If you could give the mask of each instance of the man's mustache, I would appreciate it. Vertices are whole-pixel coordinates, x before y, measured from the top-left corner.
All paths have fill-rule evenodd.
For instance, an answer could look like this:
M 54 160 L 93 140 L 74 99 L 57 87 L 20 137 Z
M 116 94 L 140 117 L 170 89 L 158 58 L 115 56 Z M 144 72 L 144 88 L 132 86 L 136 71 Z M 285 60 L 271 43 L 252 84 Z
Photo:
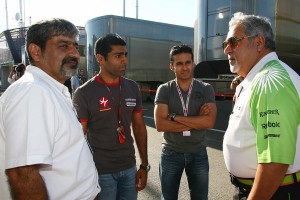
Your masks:
M 76 63 L 76 67 L 78 64 L 78 59 L 74 57 L 67 57 L 63 59 L 62 62 L 63 65 L 69 62 L 73 62 Z

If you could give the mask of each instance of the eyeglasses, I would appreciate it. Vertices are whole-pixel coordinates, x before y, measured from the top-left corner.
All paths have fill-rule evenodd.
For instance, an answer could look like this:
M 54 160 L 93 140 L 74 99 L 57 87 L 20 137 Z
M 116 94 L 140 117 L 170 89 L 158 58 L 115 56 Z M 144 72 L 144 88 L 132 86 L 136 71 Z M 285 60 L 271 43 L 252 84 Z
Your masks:
M 235 49 L 237 46 L 239 41 L 241 41 L 246 38 L 252 37 L 256 37 L 256 35 L 252 36 L 245 36 L 240 38 L 232 37 L 231 37 L 224 41 L 222 45 L 223 49 L 224 50 L 227 46 L 228 45 L 233 49 Z

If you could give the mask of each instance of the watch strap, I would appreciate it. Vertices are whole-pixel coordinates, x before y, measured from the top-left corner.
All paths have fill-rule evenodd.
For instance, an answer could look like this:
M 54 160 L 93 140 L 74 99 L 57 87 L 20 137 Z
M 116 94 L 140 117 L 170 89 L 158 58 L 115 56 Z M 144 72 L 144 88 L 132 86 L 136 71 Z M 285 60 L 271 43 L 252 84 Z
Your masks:
M 148 163 L 148 165 L 145 165 L 141 164 L 140 167 L 140 169 L 142 169 L 148 172 L 148 170 L 149 172 L 151 167 Z

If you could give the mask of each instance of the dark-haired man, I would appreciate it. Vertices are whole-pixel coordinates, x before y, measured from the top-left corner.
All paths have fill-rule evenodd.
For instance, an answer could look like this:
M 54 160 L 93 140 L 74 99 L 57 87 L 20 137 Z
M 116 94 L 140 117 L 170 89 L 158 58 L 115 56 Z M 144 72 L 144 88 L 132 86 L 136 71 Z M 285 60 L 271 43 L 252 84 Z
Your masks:
M 137 198 L 137 192 L 145 188 L 147 180 L 147 174 L 150 168 L 147 155 L 147 133 L 142 111 L 142 101 L 140 92 L 137 84 L 132 80 L 122 77 L 125 73 L 127 62 L 127 56 L 126 43 L 118 34 L 108 34 L 98 39 L 95 44 L 95 55 L 101 69 L 99 73 L 76 90 L 73 98 L 73 102 L 76 109 L 84 131 L 87 136 L 92 148 L 94 160 L 99 174 L 99 183 L 101 187 L 100 199 L 108 200 L 123 199 L 133 200 Z M 135 150 L 133 145 L 135 140 L 139 153 L 141 162 L 140 168 L 136 170 Z M 131 135 L 131 124 L 133 134 L 135 139 Z
M 193 79 L 194 64 L 192 48 L 186 45 L 179 45 L 171 48 L 170 55 L 170 69 L 175 73 L 175 79 L 164 84 L 159 87 L 155 99 L 155 103 L 154 114 L 156 127 L 159 132 L 163 132 L 163 147 L 161 155 L 160 168 L 160 176 L 162 192 L 162 199 L 170 200 L 178 199 L 178 193 L 181 177 L 184 169 L 188 179 L 191 200 L 204 200 L 208 198 L 208 173 L 209 169 L 207 152 L 205 142 L 205 129 L 213 127 L 216 119 L 216 110 L 214 90 L 212 86 L 199 80 Z

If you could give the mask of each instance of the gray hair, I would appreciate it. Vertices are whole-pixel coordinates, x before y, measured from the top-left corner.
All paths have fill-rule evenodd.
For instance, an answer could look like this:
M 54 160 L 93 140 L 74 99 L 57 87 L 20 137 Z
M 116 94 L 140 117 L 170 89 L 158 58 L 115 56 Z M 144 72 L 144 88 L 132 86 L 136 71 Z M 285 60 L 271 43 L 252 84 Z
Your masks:
M 255 36 L 260 35 L 264 37 L 265 39 L 265 46 L 266 48 L 272 50 L 270 51 L 275 51 L 276 49 L 273 31 L 271 27 L 271 24 L 269 19 L 263 16 L 247 15 L 241 12 L 238 12 L 233 14 L 233 16 L 229 22 L 229 29 L 230 29 L 237 25 L 240 25 L 244 27 L 245 34 L 248 36 Z

